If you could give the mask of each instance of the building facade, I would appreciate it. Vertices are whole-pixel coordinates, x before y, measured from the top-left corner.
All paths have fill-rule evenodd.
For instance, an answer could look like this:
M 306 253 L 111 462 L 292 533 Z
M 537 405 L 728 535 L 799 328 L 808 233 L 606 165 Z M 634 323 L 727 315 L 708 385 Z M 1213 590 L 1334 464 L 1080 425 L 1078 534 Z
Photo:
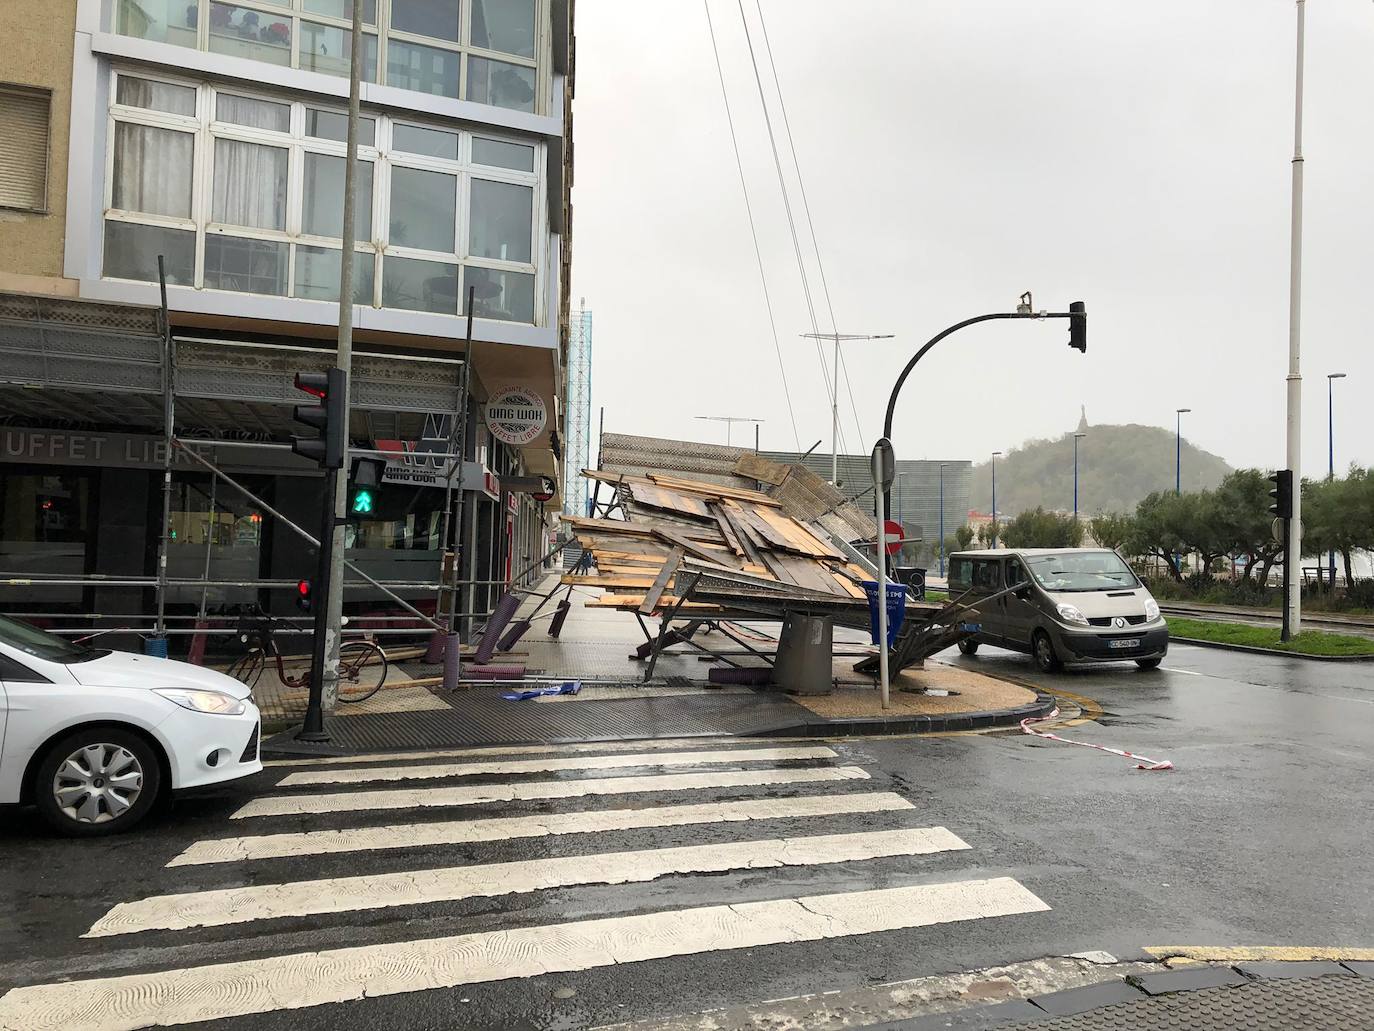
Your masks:
M 313 569 L 311 553 L 273 512 L 314 530 L 319 504 L 319 474 L 289 452 L 293 373 L 332 365 L 338 322 L 352 0 L 9 0 L 0 11 L 0 29 L 9 43 L 0 73 L 0 577 L 60 582 L 0 590 L 0 608 L 37 614 L 147 613 L 165 526 L 170 578 L 210 582 L 167 589 L 168 612 L 183 620 L 242 604 L 287 605 L 283 584 Z M 560 483 L 570 264 L 574 48 L 572 0 L 366 0 L 353 285 L 352 444 L 389 456 L 377 512 L 351 527 L 349 560 L 390 583 L 433 583 L 452 548 L 462 554 L 460 610 L 480 617 L 511 578 L 528 577 L 549 544 L 546 517 L 562 500 L 528 488 L 544 476 Z M 249 490 L 247 495 L 176 449 L 168 519 L 161 519 L 168 411 L 178 436 Z M 516 428 L 485 416 L 485 401 L 513 390 L 541 417 Z M 350 589 L 345 604 L 355 614 L 386 611 L 380 594 Z M 416 603 L 436 606 L 433 588 L 407 588 Z M 159 257 L 165 270 L 167 322 L 160 315 Z M 93 577 L 124 578 L 128 586 L 105 586 Z

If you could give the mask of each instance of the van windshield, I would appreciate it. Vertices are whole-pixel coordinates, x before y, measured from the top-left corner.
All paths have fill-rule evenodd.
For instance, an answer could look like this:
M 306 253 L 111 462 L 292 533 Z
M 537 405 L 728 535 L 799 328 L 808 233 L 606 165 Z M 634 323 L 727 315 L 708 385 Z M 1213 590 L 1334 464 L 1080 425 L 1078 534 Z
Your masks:
M 1024 561 L 1041 587 L 1048 591 L 1061 592 L 1086 592 L 1138 587 L 1138 580 L 1127 564 L 1113 551 L 1053 554 L 1026 557 Z

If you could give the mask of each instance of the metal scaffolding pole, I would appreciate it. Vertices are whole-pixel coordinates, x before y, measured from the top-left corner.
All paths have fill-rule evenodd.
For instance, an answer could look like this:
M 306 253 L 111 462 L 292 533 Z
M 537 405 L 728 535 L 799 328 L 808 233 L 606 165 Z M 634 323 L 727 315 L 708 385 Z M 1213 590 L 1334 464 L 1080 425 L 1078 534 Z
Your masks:
M 461 574 L 461 564 L 467 550 L 462 539 L 466 492 L 461 489 L 461 471 L 467 448 L 466 432 L 469 409 L 470 376 L 475 295 L 475 285 L 469 285 L 466 310 L 467 314 L 463 363 L 460 379 L 459 398 L 460 423 L 457 452 L 459 456 L 456 465 L 460 472 L 460 487 L 456 515 L 456 539 L 453 549 L 453 560 L 451 564 L 448 624 L 449 635 L 459 634 L 457 615 L 459 609 L 458 590 Z M 469 599 L 464 597 L 462 607 L 466 610 Z M 442 544 L 446 549 L 449 545 L 449 541 L 446 537 Z
M 158 575 L 155 630 L 154 643 L 144 645 L 151 652 L 165 657 L 167 653 L 165 612 L 166 604 L 168 555 L 169 550 L 172 488 L 172 460 L 174 433 L 174 378 L 175 374 L 174 347 L 169 314 L 164 255 L 158 255 L 158 262 L 163 338 L 163 360 L 162 364 L 164 437 L 161 532 L 158 560 Z

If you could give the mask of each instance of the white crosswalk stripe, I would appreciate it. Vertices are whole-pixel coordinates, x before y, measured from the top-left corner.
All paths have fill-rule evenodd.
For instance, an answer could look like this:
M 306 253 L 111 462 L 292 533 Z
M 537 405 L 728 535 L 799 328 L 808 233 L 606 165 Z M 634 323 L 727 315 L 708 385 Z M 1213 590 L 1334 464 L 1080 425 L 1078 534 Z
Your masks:
M 894 791 L 871 790 L 866 770 L 847 763 L 831 747 L 693 741 L 450 750 L 300 761 L 275 786 L 229 815 L 261 822 L 262 833 L 196 840 L 167 864 L 176 890 L 115 904 L 84 934 L 130 954 L 149 942 L 201 941 L 215 935 L 223 962 L 12 988 L 0 996 L 0 1031 L 106 1031 L 241 1017 L 290 1009 L 725 951 L 1007 917 L 1049 910 L 1035 894 L 1011 878 L 944 877 L 937 882 L 899 886 L 909 865 L 911 880 L 932 882 L 927 864 L 942 856 L 976 855 L 974 847 L 944 826 L 910 826 L 918 807 Z M 273 955 L 270 944 L 283 925 L 272 920 L 311 920 L 310 927 L 352 927 L 350 913 L 395 912 L 398 927 L 419 908 L 593 885 L 622 885 L 762 869 L 770 870 L 765 901 L 733 901 L 725 887 L 711 903 L 521 927 L 515 902 L 485 908 L 496 928 L 441 937 L 299 951 L 299 945 Z M 663 847 L 606 848 L 596 834 L 637 834 L 636 846 L 662 828 L 733 828 Z M 270 863 L 333 857 L 348 876 L 263 880 Z M 538 803 L 543 811 L 425 820 L 425 809 L 502 803 Z M 518 839 L 568 837 L 555 855 L 493 862 L 490 852 Z M 842 875 L 824 872 L 843 866 L 845 873 L 839 883 L 858 887 L 840 893 L 788 890 L 806 875 L 809 885 Z M 599 775 L 638 767 L 727 766 L 715 770 Z M 371 813 L 410 811 L 383 826 L 364 821 Z M 735 797 L 693 802 L 693 793 L 721 788 Z M 219 886 L 199 889 L 195 881 L 220 869 Z M 863 886 L 865 864 L 888 863 Z M 456 846 L 489 851 L 475 856 L 442 850 Z M 348 791 L 312 792 L 300 789 L 334 784 Z M 436 783 L 401 787 L 382 786 L 422 778 Z M 478 775 L 502 779 L 488 784 L 461 783 Z
M 291 773 L 280 781 L 281 787 L 461 777 L 479 775 L 501 775 L 660 766 L 704 765 L 746 762 L 767 762 L 837 758 L 833 750 L 825 747 L 791 747 L 652 753 L 637 753 L 603 756 L 554 757 L 503 761 L 412 765 L 344 770 L 316 770 Z

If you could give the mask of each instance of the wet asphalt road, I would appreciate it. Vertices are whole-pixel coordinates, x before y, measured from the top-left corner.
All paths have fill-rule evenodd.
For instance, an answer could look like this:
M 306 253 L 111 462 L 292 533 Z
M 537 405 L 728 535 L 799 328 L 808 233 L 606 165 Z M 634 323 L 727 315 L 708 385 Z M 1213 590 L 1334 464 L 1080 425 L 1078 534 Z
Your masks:
M 871 776 L 852 787 L 897 792 L 915 803 L 913 811 L 770 821 L 765 831 L 730 823 L 396 850 L 386 853 L 261 860 L 251 864 L 168 868 L 164 865 L 192 841 L 254 831 L 227 815 L 290 772 L 279 767 L 206 798 L 184 801 L 142 833 L 92 843 L 52 839 L 29 813 L 0 814 L 0 988 L 311 951 L 714 904 L 990 877 L 1013 877 L 1052 908 L 1047 912 L 639 963 L 222 1020 L 225 1028 L 578 1028 L 1088 950 L 1135 958 L 1154 945 L 1245 945 L 1374 946 L 1374 799 L 1368 751 L 1374 738 L 1374 665 L 1325 663 L 1176 646 L 1159 672 L 1143 673 L 1124 665 L 1040 677 L 1025 658 L 993 649 L 953 662 L 1093 699 L 1102 709 L 1100 720 L 1063 730 L 1063 734 L 1174 761 L 1175 772 L 1140 772 L 1119 757 L 1012 733 L 840 742 L 831 765 L 857 764 Z M 114 904 L 157 894 L 375 872 L 735 841 L 750 837 L 824 834 L 945 825 L 971 845 L 968 851 L 824 866 L 671 876 L 644 884 L 579 886 L 485 899 L 96 939 L 80 936 Z M 593 806 L 523 801 L 443 811 L 313 815 L 274 822 L 273 831 L 559 812 Z M 767 792 L 743 787 L 598 799 L 595 807 L 634 807 L 808 793 L 790 786 Z

